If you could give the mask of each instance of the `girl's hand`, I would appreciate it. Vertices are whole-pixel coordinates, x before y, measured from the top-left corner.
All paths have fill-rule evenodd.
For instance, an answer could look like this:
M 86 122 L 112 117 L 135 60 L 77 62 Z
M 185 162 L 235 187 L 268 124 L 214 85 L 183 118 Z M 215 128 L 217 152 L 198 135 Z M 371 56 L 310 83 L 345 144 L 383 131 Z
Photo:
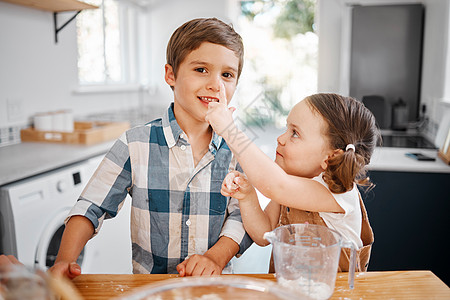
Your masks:
M 228 108 L 228 103 L 225 92 L 225 87 L 223 83 L 221 83 L 219 94 L 219 102 L 210 102 L 208 105 L 208 110 L 206 114 L 205 120 L 210 124 L 215 132 L 221 136 L 222 136 L 226 130 L 234 130 L 235 125 L 231 114 L 235 111 L 235 108 L 233 107 Z
M 233 171 L 228 173 L 223 182 L 221 190 L 221 194 L 228 197 L 228 196 L 232 197 L 241 201 L 245 199 L 254 193 L 256 194 L 254 187 L 250 184 L 246 176 L 238 171 Z

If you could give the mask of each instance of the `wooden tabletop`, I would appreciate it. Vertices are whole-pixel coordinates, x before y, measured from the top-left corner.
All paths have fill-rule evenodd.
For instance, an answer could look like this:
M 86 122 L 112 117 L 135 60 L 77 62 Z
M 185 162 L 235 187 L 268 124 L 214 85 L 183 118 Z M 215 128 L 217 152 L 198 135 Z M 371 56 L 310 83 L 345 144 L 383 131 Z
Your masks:
M 390 271 L 386 272 L 373 272 L 357 273 L 355 277 L 355 287 L 352 291 L 348 288 L 347 273 L 338 273 L 336 280 L 336 285 L 334 293 L 331 299 L 440 299 L 450 299 L 450 291 L 449 287 L 430 271 Z M 102 274 L 88 274 L 79 276 L 72 281 L 84 299 L 89 300 L 94 300 L 109 299 L 120 296 L 136 288 L 144 285 L 171 278 L 175 278 L 179 275 L 169 274 L 170 275 L 150 274 L 120 275 Z M 238 276 L 247 276 L 253 278 L 276 281 L 274 274 L 235 274 Z

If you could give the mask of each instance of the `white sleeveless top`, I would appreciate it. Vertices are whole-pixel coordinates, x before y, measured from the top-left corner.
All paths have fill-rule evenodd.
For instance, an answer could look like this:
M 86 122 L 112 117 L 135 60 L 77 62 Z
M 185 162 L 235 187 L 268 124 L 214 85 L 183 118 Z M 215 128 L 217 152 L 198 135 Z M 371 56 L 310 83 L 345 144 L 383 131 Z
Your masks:
M 356 184 L 354 183 L 352 190 L 339 194 L 332 193 L 332 194 L 337 202 L 346 213 L 318 212 L 328 227 L 333 229 L 340 233 L 348 240 L 352 241 L 358 249 L 364 246 L 360 237 L 361 235 L 362 217 L 359 199 L 359 192 Z M 323 179 L 323 173 L 312 179 L 320 183 L 329 189 L 328 184 Z

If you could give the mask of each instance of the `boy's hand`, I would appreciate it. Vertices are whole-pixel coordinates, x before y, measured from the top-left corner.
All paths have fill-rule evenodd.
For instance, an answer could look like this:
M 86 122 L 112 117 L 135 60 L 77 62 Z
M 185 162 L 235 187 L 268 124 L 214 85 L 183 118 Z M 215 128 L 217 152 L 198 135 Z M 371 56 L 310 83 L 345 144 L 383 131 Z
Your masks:
M 243 200 L 250 196 L 252 193 L 256 193 L 255 189 L 249 182 L 246 176 L 238 171 L 233 171 L 228 173 L 224 180 L 222 184 L 221 190 L 221 194 L 227 197 L 229 196 L 239 200 Z
M 222 270 L 217 263 L 216 263 L 210 258 L 204 255 L 195 254 L 191 256 L 185 260 L 181 263 L 177 265 L 177 270 L 179 273 L 180 277 L 190 276 L 221 275 Z
M 218 134 L 222 136 L 225 130 L 230 129 L 235 126 L 233 118 L 232 119 L 232 114 L 236 109 L 233 107 L 228 108 L 228 103 L 225 92 L 225 87 L 222 82 L 220 86 L 219 97 L 219 102 L 210 102 L 208 105 L 208 110 L 205 119 L 212 127 L 214 131 Z
M 64 276 L 70 279 L 72 279 L 80 275 L 81 273 L 81 267 L 75 262 L 68 262 L 60 261 L 62 262 L 57 262 L 48 270 L 53 274 L 59 276 Z
M 0 266 L 4 266 L 7 268 L 13 265 L 23 265 L 22 263 L 18 261 L 16 257 L 12 255 L 6 255 L 2 254 L 1 256 L 0 254 Z

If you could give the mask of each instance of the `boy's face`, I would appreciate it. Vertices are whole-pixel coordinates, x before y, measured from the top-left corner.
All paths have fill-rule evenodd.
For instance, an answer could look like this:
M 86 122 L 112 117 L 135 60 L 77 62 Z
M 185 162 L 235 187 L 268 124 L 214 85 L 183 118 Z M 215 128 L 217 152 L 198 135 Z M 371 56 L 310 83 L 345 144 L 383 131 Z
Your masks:
M 210 101 L 218 101 L 220 90 L 224 88 L 228 104 L 229 103 L 236 89 L 239 60 L 233 51 L 223 46 L 207 42 L 203 42 L 199 48 L 189 53 L 179 67 L 176 78 L 170 65 L 165 65 L 165 79 L 168 84 L 173 87 L 174 95 L 174 107 L 176 119 L 190 120 L 196 122 L 201 122 L 205 123 L 205 117 L 208 107 Z

